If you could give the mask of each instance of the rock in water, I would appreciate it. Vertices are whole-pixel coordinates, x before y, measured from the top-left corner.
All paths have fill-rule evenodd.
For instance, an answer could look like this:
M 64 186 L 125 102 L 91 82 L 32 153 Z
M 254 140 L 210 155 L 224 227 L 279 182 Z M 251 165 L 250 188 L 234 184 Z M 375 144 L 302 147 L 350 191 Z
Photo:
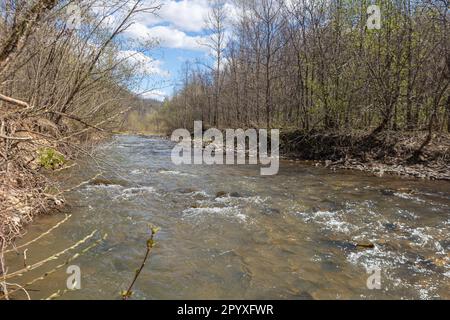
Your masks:
M 222 198 L 228 196 L 228 193 L 223 191 L 220 191 L 216 193 L 216 198 Z
M 381 194 L 385 196 L 393 196 L 395 195 L 395 191 L 390 189 L 384 189 L 380 190 Z
M 243 196 L 237 192 L 234 192 L 230 194 L 230 197 L 236 198 L 240 198 Z
M 366 241 L 361 241 L 356 244 L 356 247 L 361 248 L 367 249 L 371 249 L 375 248 L 375 245 L 373 243 Z

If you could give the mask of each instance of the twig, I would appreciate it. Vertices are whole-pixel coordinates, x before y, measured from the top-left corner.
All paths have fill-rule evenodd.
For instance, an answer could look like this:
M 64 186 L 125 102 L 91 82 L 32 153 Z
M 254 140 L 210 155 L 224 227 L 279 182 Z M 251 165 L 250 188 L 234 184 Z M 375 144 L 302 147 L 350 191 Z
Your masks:
M 15 251 L 15 252 L 19 249 L 26 247 L 33 243 L 37 242 L 39 240 L 49 234 L 53 231 L 59 227 L 69 219 L 73 216 L 71 215 L 66 215 L 65 218 L 51 228 L 34 239 L 26 243 L 12 249 L 6 250 L 5 253 L 7 253 Z
M 96 124 L 91 127 L 86 128 L 77 132 L 73 133 L 58 140 L 60 142 L 70 139 L 74 137 L 82 134 L 88 131 L 93 127 L 98 127 L 106 123 L 111 121 L 117 117 L 121 115 L 123 115 L 132 109 L 134 108 L 132 107 L 130 107 L 126 109 L 121 111 L 106 119 Z
M 59 290 L 48 297 L 42 300 L 55 300 L 53 299 L 58 298 L 60 297 L 69 291 L 70 290 L 66 289 L 62 291 L 60 290 Z
M 147 248 L 146 253 L 140 267 L 136 272 L 132 282 L 127 291 L 122 292 L 122 299 L 124 300 L 128 300 L 132 295 L 133 294 L 132 289 L 138 278 L 145 266 L 150 255 L 151 251 L 154 247 L 155 246 L 154 237 L 160 229 L 152 226 L 150 227 L 151 233 L 151 237 L 147 241 Z
M 25 249 L 23 253 L 23 257 L 24 259 L 23 264 L 24 262 L 24 267 L 27 267 L 27 261 L 26 263 L 27 257 L 27 253 L 28 249 Z
M 63 263 L 57 266 L 51 270 L 46 272 L 42 275 L 25 284 L 23 287 L 24 288 L 28 287 L 38 282 L 39 281 L 43 280 L 49 276 L 78 258 L 97 246 L 108 237 L 106 233 L 102 238 L 98 240 L 91 245 L 79 252 L 75 254 Z M 9 294 L 13 294 L 19 290 L 21 288 L 10 291 Z M 0 299 L 2 299 L 6 296 L 0 296 Z
M 40 267 L 46 263 L 50 261 L 58 259 L 59 257 L 67 252 L 76 248 L 88 241 L 91 238 L 98 232 L 95 229 L 92 233 L 73 245 L 47 258 L 27 267 L 14 272 L 7 275 L 3 275 L 5 280 L 18 276 L 19 277 L 23 275 L 25 273 L 33 270 Z
M 25 108 L 30 108 L 30 105 L 27 103 L 23 101 L 6 96 L 2 94 L 0 94 L 0 100 L 16 105 Z
M 14 283 L 4 283 L 8 286 L 15 286 L 19 288 L 8 292 L 9 296 L 10 295 L 14 292 L 19 291 L 17 290 L 22 290 L 26 295 L 28 300 L 31 300 L 31 298 L 27 290 L 22 286 L 18 284 Z M 1 299 L 6 296 L 2 296 L 4 297 L 0 297 L 0 299 Z
M 90 183 L 98 178 L 103 175 L 103 173 L 99 173 L 92 178 L 79 184 L 76 186 L 69 189 L 64 190 L 58 193 L 56 196 L 59 196 L 65 193 L 74 191 L 75 190 L 81 187 Z
M 20 137 L 8 136 L 1 134 L 0 133 L 0 138 L 6 139 L 9 140 L 28 141 L 34 139 L 31 137 Z
M 3 280 L 4 281 L 0 282 L 0 286 L 2 289 L 3 294 L 6 300 L 9 300 L 9 296 L 6 281 L 6 273 L 4 259 L 4 249 L 6 245 L 6 240 L 2 237 L 1 236 L 0 243 L 1 241 L 0 252 L 0 275 L 2 276 Z
M 78 163 L 75 163 L 69 166 L 65 166 L 61 168 L 53 170 L 53 172 L 59 172 L 70 169 L 78 165 Z
M 79 122 L 88 127 L 104 132 L 105 130 L 94 125 L 92 125 L 88 123 L 79 117 L 60 112 L 54 111 L 49 111 L 51 110 L 45 112 L 65 117 Z

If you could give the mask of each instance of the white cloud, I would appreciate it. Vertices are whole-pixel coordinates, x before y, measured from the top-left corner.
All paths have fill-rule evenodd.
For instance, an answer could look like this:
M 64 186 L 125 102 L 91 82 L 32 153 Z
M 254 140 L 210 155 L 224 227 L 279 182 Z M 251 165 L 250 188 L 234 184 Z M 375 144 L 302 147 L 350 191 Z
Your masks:
M 119 52 L 118 59 L 126 59 L 126 62 L 135 68 L 139 68 L 139 70 L 146 74 L 151 75 L 156 75 L 164 77 L 168 77 L 170 76 L 169 72 L 162 69 L 161 66 L 162 62 L 158 60 L 152 58 L 144 54 L 144 53 L 132 50 L 124 50 Z
M 207 16 L 209 9 L 208 1 L 204 0 L 183 0 L 181 1 L 167 1 L 163 6 L 159 14 L 163 20 L 168 22 L 181 30 L 191 32 L 198 32 L 203 31 L 205 19 Z
M 164 100 L 168 95 L 164 92 L 160 90 L 152 90 L 141 94 L 140 96 L 145 99 L 151 99 L 163 102 Z
M 158 16 L 148 13 L 143 13 L 137 16 L 134 24 L 130 26 L 126 33 L 129 37 L 140 40 L 159 39 L 161 47 L 204 51 L 208 51 L 202 43 L 205 43 L 204 33 L 205 29 L 205 20 L 210 9 L 209 0 L 182 0 L 178 1 L 172 0 L 167 0 L 157 14 Z M 239 14 L 239 9 L 229 1 L 224 5 L 228 20 L 227 24 L 236 19 Z
M 209 11 L 209 4 L 208 0 L 183 0 L 179 1 L 167 0 L 162 3 L 162 7 L 155 14 L 143 12 L 136 16 L 134 20 L 138 23 L 148 27 L 163 24 L 169 25 L 185 32 L 200 32 L 204 29 L 205 21 Z M 153 0 L 148 0 L 149 4 L 153 3 Z
M 201 44 L 205 42 L 204 37 L 200 36 L 191 36 L 182 31 L 170 26 L 160 26 L 148 27 L 141 23 L 134 23 L 126 32 L 127 35 L 135 39 L 144 40 L 155 39 L 159 41 L 159 45 L 163 47 L 180 49 L 184 49 L 204 51 L 207 49 Z
M 150 34 L 159 40 L 161 46 L 165 47 L 182 49 L 199 50 L 206 50 L 202 43 L 206 42 L 202 36 L 192 36 L 188 35 L 184 32 L 177 29 L 173 27 L 160 26 L 156 26 L 149 29 Z
M 130 37 L 135 39 L 142 40 L 148 40 L 152 38 L 152 36 L 149 31 L 149 28 L 144 24 L 140 22 L 134 22 L 125 32 L 125 34 Z

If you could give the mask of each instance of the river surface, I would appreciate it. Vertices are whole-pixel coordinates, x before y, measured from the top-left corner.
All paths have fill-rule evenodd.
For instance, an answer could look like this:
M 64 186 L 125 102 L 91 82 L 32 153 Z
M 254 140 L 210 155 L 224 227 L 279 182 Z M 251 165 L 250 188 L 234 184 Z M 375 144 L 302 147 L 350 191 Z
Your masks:
M 27 263 L 32 264 L 72 245 L 97 229 L 96 239 L 107 233 L 109 238 L 71 263 L 81 268 L 81 290 L 64 293 L 59 299 L 120 299 L 120 292 L 127 289 L 145 253 L 150 223 L 161 228 L 156 238 L 157 244 L 134 289 L 134 299 L 450 299 L 450 183 L 414 180 L 394 177 L 380 178 L 353 172 L 336 172 L 292 162 L 282 162 L 279 175 L 262 178 L 258 166 L 175 166 L 169 161 L 173 143 L 156 137 L 116 136 L 111 142 L 99 147 L 95 160 L 88 157 L 81 167 L 59 174 L 64 187 L 74 186 L 103 170 L 104 178 L 83 186 L 67 195 L 69 205 L 64 212 L 73 215 L 67 222 L 28 248 Z M 66 288 L 67 270 L 63 268 L 29 287 L 32 298 L 41 299 Z M 18 244 L 27 242 L 65 218 L 63 213 L 38 219 L 28 230 L 27 234 Z M 76 250 L 15 280 L 22 284 L 37 277 L 89 245 L 91 241 Z M 381 289 L 369 290 L 367 284 L 370 269 L 379 268 Z M 10 273 L 24 266 L 22 258 L 13 253 L 7 256 Z M 375 244 L 375 248 L 357 248 L 354 243 Z

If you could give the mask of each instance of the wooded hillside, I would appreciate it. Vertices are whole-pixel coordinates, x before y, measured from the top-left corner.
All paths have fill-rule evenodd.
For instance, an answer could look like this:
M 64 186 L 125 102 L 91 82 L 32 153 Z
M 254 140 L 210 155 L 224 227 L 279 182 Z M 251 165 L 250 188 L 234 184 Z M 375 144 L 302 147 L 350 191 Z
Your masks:
M 232 16 L 226 10 L 223 1 L 216 1 L 207 22 L 212 34 L 206 45 L 211 49 L 211 62 L 206 68 L 203 63 L 187 63 L 182 75 L 183 86 L 166 106 L 165 117 L 169 119 L 168 127 L 191 127 L 194 120 L 202 120 L 211 127 L 264 127 L 306 131 L 317 130 L 335 130 L 346 131 L 360 129 L 367 133 L 377 134 L 386 130 L 405 131 L 448 132 L 450 128 L 450 62 L 448 16 L 448 0 L 382 0 L 378 1 L 358 0 L 313 0 L 257 0 L 234 1 L 240 13 Z M 380 7 L 381 29 L 371 29 L 376 12 L 368 11 L 370 5 L 375 3 Z

